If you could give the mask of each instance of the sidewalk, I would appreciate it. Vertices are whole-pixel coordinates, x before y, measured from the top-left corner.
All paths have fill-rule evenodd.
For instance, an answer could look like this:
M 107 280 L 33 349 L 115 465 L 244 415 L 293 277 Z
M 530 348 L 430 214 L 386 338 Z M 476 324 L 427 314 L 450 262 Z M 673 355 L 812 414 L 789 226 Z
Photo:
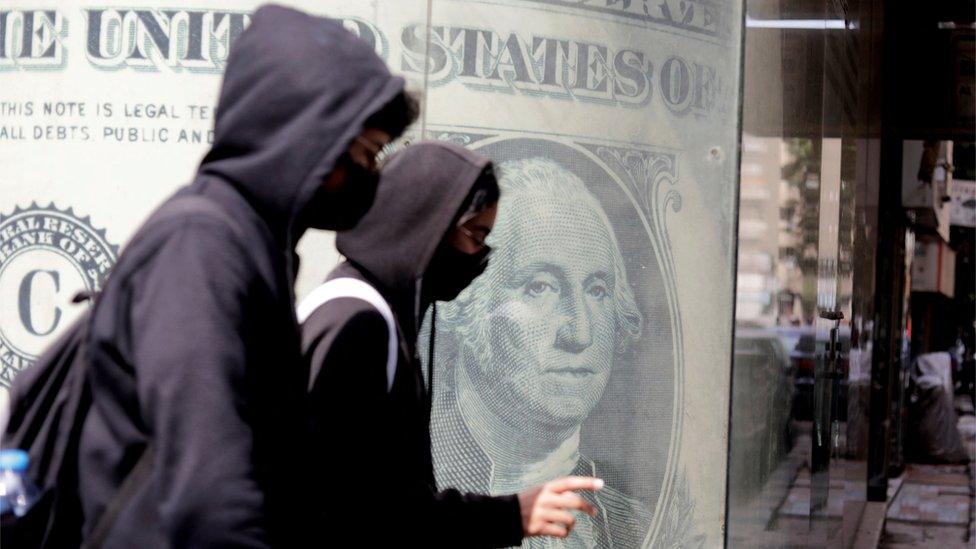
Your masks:
M 884 532 L 879 546 L 883 548 L 934 547 L 941 549 L 972 548 L 976 539 L 976 523 L 974 519 L 976 508 L 974 504 L 976 466 L 972 460 L 969 465 L 909 465 L 901 478 L 901 485 L 888 506 Z M 960 418 L 959 428 L 971 459 L 976 461 L 976 416 L 966 415 Z
M 733 502 L 731 516 L 734 527 L 730 541 L 731 547 L 776 548 L 781 547 L 819 549 L 824 547 L 899 548 L 971 549 L 976 547 L 976 525 L 974 521 L 974 483 L 976 468 L 971 460 L 970 465 L 908 465 L 901 477 L 890 479 L 887 502 L 865 502 L 866 463 L 862 460 L 831 459 L 827 506 L 811 515 L 811 479 L 809 465 L 810 434 L 804 433 L 797 440 L 793 448 L 765 481 L 761 491 L 745 501 Z M 972 460 L 976 460 L 976 416 L 966 415 L 960 418 L 959 428 Z

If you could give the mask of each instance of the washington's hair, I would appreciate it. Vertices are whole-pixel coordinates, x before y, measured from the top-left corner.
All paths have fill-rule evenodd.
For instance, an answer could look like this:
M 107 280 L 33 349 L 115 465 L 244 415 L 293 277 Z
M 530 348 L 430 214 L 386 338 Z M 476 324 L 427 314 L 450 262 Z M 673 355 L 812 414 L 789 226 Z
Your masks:
M 595 213 L 605 227 L 607 236 L 611 242 L 611 258 L 614 277 L 613 299 L 616 330 L 616 352 L 625 352 L 641 334 L 643 327 L 643 316 L 638 307 L 627 276 L 619 246 L 611 225 L 602 206 L 579 177 L 549 159 L 537 157 L 528 159 L 504 162 L 496 167 L 501 190 L 500 221 L 492 233 L 492 240 L 506 242 L 508 234 L 524 221 L 504 216 L 507 204 L 518 202 L 527 194 L 555 197 L 573 196 Z M 452 302 L 444 305 L 438 312 L 438 327 L 454 331 L 457 337 L 482 357 L 487 350 L 488 336 L 485 320 L 490 314 L 489 305 L 490 293 L 485 291 L 486 277 L 480 277 Z

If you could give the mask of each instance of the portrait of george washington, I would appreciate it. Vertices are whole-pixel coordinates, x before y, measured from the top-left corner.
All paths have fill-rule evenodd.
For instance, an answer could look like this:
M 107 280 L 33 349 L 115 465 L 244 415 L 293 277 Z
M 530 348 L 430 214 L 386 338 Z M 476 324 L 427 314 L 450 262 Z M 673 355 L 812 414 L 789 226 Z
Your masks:
M 438 308 L 438 365 L 440 378 L 436 389 L 431 422 L 433 455 L 438 486 L 494 494 L 512 493 L 566 474 L 605 477 L 607 472 L 581 448 L 582 430 L 601 428 L 586 423 L 604 397 L 615 367 L 640 339 L 649 322 L 638 305 L 617 236 L 602 204 L 579 176 L 550 158 L 538 156 L 499 162 L 497 168 L 502 195 L 497 223 L 488 241 L 495 248 L 486 271 L 455 300 Z M 646 504 L 610 482 L 604 490 L 587 497 L 601 510 L 596 519 L 581 515 L 569 538 L 563 541 L 525 540 L 529 547 L 548 543 L 563 547 L 632 547 L 641 545 L 653 515 Z

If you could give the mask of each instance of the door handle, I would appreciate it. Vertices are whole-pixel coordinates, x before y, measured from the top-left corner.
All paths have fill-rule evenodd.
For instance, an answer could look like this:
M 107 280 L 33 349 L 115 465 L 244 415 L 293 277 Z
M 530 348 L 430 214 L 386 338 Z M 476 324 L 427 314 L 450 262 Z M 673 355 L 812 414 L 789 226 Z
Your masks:
M 834 325 L 829 332 L 829 339 L 825 347 L 828 368 L 825 377 L 830 378 L 839 378 L 840 374 L 837 370 L 838 348 L 838 338 L 840 321 L 845 317 L 841 310 L 832 310 L 820 309 L 819 314 L 820 318 L 834 321 Z

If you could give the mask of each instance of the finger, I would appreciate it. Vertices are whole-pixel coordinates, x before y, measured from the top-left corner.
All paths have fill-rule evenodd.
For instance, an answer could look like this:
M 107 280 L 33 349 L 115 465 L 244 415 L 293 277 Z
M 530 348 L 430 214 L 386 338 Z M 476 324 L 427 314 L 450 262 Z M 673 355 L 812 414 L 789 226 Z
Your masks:
M 567 491 L 584 490 L 595 491 L 599 490 L 603 487 L 604 483 L 602 479 L 590 477 L 568 476 L 570 477 L 564 477 L 551 481 L 548 485 L 551 490 L 558 493 Z
M 546 523 L 540 528 L 539 533 L 542 535 L 564 538 L 568 535 L 569 531 L 566 527 L 557 524 L 551 523 Z
M 565 509 L 582 511 L 593 517 L 597 516 L 597 510 L 593 505 L 577 494 L 572 492 L 565 492 L 559 495 L 560 499 L 557 505 Z
M 562 525 L 570 528 L 574 525 L 576 520 L 572 513 L 560 510 L 546 510 L 539 515 L 542 520 L 559 525 Z

